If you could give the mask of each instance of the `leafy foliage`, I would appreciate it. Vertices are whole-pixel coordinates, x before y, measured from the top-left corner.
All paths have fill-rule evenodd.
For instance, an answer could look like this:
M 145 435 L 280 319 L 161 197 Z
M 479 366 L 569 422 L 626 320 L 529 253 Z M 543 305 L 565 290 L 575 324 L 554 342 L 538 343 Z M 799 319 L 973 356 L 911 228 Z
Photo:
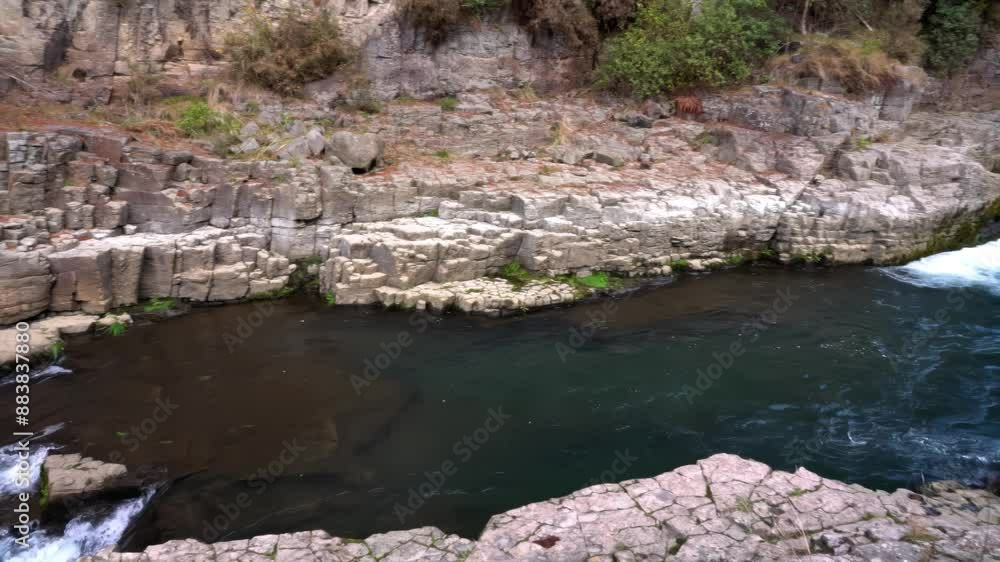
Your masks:
M 629 92 L 641 97 L 650 97 L 665 92 L 709 86 L 716 87 L 746 81 L 762 62 L 777 49 L 782 28 L 779 22 L 767 12 L 764 0 L 704 0 L 699 14 L 692 14 L 690 6 L 685 0 L 650 0 L 639 7 L 635 23 L 619 36 L 608 42 L 607 61 L 598 69 L 598 80 L 601 85 Z
M 119 320 L 115 320 L 115 321 L 104 328 L 103 333 L 113 336 L 120 336 L 124 334 L 127 330 L 127 325 L 123 322 Z
M 525 269 L 521 263 L 517 261 L 513 261 L 504 266 L 500 276 L 510 282 L 516 287 L 522 286 L 537 277 L 529 271 Z
M 326 78 L 353 57 L 352 50 L 343 39 L 336 18 L 326 10 L 302 9 L 292 5 L 275 23 L 253 7 L 248 8 L 245 14 L 242 30 L 230 34 L 225 38 L 226 51 L 232 62 L 232 68 L 237 77 L 268 88 L 285 95 L 299 95 L 306 83 Z
M 182 111 L 175 125 L 189 137 L 201 137 L 219 133 L 231 132 L 238 127 L 234 118 L 227 113 L 217 111 L 213 109 L 203 100 L 199 99 L 188 104 Z
M 979 33 L 983 20 L 983 7 L 981 3 L 969 0 L 938 0 L 926 22 L 923 33 L 928 45 L 926 63 L 929 68 L 941 72 L 949 71 L 969 63 L 977 51 L 980 41 Z

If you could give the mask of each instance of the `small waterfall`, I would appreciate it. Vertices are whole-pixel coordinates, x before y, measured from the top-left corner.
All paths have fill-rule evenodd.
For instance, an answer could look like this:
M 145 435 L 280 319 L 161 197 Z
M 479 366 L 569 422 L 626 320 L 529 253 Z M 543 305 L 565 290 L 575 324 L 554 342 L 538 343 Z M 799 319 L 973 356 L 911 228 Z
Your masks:
M 888 268 L 884 271 L 895 279 L 918 286 L 936 288 L 975 287 L 985 289 L 1000 296 L 1000 240 L 977 246 L 930 256 L 901 267 Z
M 30 536 L 28 549 L 14 543 L 15 537 L 10 528 L 0 528 L 0 560 L 7 562 L 73 562 L 83 556 L 95 553 L 103 548 L 117 544 L 133 519 L 140 514 L 152 496 L 154 491 L 148 490 L 141 496 L 113 506 L 97 506 L 85 509 L 77 514 L 62 528 L 35 528 Z M 0 499 L 11 497 L 22 491 L 23 487 L 17 485 L 15 479 L 19 458 L 16 451 L 17 443 L 0 447 Z M 49 452 L 59 448 L 54 445 L 36 442 L 63 428 L 62 423 L 44 429 L 33 437 L 28 461 L 30 466 L 30 488 L 37 491 L 41 467 Z
M 22 491 L 22 487 L 16 485 L 15 478 L 20 459 L 16 451 L 17 443 L 11 443 L 0 448 L 0 497 L 7 496 L 13 496 Z M 49 451 L 58 448 L 52 445 L 37 444 L 33 442 L 44 438 L 61 429 L 64 424 L 57 424 L 46 428 L 36 434 L 32 439 L 31 449 L 29 458 L 31 486 L 34 490 L 39 477 L 41 466 Z
M 126 531 L 133 518 L 140 514 L 152 495 L 153 491 L 148 491 L 141 497 L 126 501 L 116 506 L 108 514 L 102 514 L 86 512 L 73 518 L 58 535 L 45 530 L 37 530 L 31 534 L 30 547 L 26 549 L 14 544 L 14 538 L 8 529 L 0 530 L 0 559 L 9 562 L 72 562 L 83 556 L 95 553 L 105 547 L 115 545 Z

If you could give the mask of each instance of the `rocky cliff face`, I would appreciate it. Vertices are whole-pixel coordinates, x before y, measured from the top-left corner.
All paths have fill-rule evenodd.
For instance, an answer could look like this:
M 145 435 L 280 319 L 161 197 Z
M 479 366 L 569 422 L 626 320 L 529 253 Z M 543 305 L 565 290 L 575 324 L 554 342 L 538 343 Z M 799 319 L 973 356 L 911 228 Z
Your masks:
M 190 92 L 206 79 L 224 73 L 223 44 L 225 36 L 237 26 L 246 3 L 242 0 L 0 0 L 0 62 L 0 68 L 28 81 L 53 73 L 62 77 L 78 99 L 106 103 L 114 93 L 122 94 L 130 77 L 138 73 L 160 75 L 162 94 Z M 454 31 L 442 45 L 430 43 L 421 32 L 399 22 L 396 3 L 390 0 L 320 0 L 317 4 L 337 14 L 346 37 L 359 47 L 361 77 L 352 72 L 313 84 L 308 90 L 319 100 L 328 100 L 360 86 L 387 100 L 398 95 L 429 97 L 474 89 L 496 87 L 508 88 L 531 84 L 541 89 L 574 85 L 589 74 L 593 53 L 568 49 L 557 38 L 539 41 L 507 16 Z M 267 0 L 256 3 L 261 11 L 275 14 L 296 2 L 289 0 Z
M 432 104 L 402 103 L 354 125 L 376 133 L 323 132 L 324 111 L 299 120 L 280 119 L 281 107 L 261 107 L 257 120 L 289 121 L 294 138 L 284 143 L 278 161 L 224 160 L 137 142 L 118 132 L 68 127 L 0 135 L 0 226 L 5 244 L 0 272 L 0 323 L 10 323 L 47 311 L 98 314 L 146 299 L 167 296 L 195 301 L 226 301 L 269 293 L 285 286 L 297 260 L 308 259 L 322 286 L 342 304 L 374 303 L 487 312 L 572 301 L 575 293 L 559 284 L 525 292 L 503 282 L 486 287 L 477 280 L 515 261 L 541 276 L 605 271 L 626 275 L 665 275 L 679 262 L 700 269 L 770 253 L 782 259 L 844 263 L 889 263 L 971 239 L 998 214 L 1000 175 L 989 171 L 999 146 L 996 116 L 913 115 L 906 123 L 884 119 L 896 110 L 890 99 L 865 103 L 787 89 L 756 87 L 744 93 L 705 99 L 705 122 L 663 117 L 663 108 L 647 107 L 648 116 L 623 107 L 580 100 L 523 101 L 463 94 L 457 112 Z M 363 173 L 383 159 L 381 138 L 391 139 L 386 154 L 392 165 L 374 173 Z M 255 126 L 246 126 L 243 135 L 253 141 Z
M 449 561 L 622 562 L 638 560 L 695 562 L 737 560 L 832 562 L 947 560 L 1000 561 L 1000 498 L 984 490 L 965 489 L 954 483 L 936 483 L 922 494 L 901 490 L 889 493 L 829 480 L 802 468 L 793 473 L 779 471 L 761 463 L 726 454 L 720 454 L 654 477 L 593 486 L 563 497 L 524 506 L 493 516 L 477 541 L 446 534 L 432 527 L 374 535 L 362 541 L 333 537 L 322 531 L 260 536 L 252 539 L 207 545 L 194 540 L 173 541 L 135 553 L 116 553 L 110 548 L 79 562 L 159 562 L 189 560 L 221 560 L 299 562 L 327 561 Z

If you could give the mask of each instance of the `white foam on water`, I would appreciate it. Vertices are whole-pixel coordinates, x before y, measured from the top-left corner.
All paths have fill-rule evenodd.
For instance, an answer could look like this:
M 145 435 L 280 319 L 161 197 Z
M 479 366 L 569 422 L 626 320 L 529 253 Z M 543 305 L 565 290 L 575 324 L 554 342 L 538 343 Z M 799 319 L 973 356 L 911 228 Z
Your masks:
M 898 280 L 918 286 L 935 288 L 976 287 L 984 288 L 1000 296 L 1000 239 L 979 246 L 933 255 L 903 266 L 884 269 L 885 273 Z
M 111 513 L 103 517 L 96 517 L 90 514 L 81 515 L 71 520 L 60 535 L 51 534 L 45 531 L 36 531 L 30 535 L 28 549 L 15 544 L 9 530 L 0 530 L 0 560 L 7 562 L 72 562 L 81 557 L 93 554 L 106 547 L 115 545 L 126 531 L 132 519 L 139 515 L 152 495 L 152 491 L 148 491 L 141 497 L 126 501 L 115 507 Z
M 19 447 L 16 442 L 0 447 L 0 496 L 11 496 L 24 491 L 25 486 L 18 486 L 18 473 L 22 470 L 19 466 L 22 460 L 18 452 Z M 28 472 L 30 483 L 28 488 L 34 489 L 40 474 L 40 468 L 50 450 L 59 448 L 48 444 L 35 444 L 34 442 L 47 436 L 62 428 L 64 424 L 58 424 L 47 427 L 30 438 L 28 464 Z
M 62 367 L 56 364 L 51 364 L 40 370 L 35 371 L 30 374 L 29 381 L 32 383 L 40 382 L 47 379 L 67 374 L 72 374 L 71 370 Z M 0 380 L 0 386 L 5 386 L 15 384 L 17 378 L 12 374 Z

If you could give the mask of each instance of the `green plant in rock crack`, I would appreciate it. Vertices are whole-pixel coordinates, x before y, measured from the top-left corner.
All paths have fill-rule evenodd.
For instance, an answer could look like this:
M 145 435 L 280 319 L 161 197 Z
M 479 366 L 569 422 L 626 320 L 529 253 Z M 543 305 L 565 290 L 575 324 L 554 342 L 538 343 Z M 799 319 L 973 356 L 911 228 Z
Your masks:
M 166 297 L 164 298 L 154 298 L 147 303 L 144 307 L 144 312 L 149 313 L 163 314 L 172 310 L 176 307 L 176 301 L 172 298 Z

